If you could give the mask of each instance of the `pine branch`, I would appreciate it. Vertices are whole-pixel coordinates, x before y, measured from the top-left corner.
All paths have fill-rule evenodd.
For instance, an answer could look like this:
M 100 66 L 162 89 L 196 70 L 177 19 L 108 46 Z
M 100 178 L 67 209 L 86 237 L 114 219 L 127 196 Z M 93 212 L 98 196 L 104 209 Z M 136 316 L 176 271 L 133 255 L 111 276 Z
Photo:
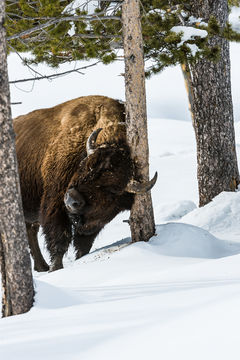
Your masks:
M 30 29 L 21 32 L 17 34 L 12 35 L 8 37 L 7 36 L 7 41 L 9 41 L 20 38 L 24 38 L 24 37 L 28 36 L 34 32 L 45 29 L 46 28 L 55 24 L 58 24 L 62 22 L 77 21 L 82 19 L 92 22 L 90 21 L 115 20 L 120 20 L 122 19 L 118 16 L 103 16 L 99 17 L 98 15 L 94 14 L 90 15 L 86 15 L 84 17 L 83 15 L 77 16 L 73 16 L 63 17 L 58 19 L 54 18 L 49 18 L 50 20 L 44 24 L 40 24 Z M 28 19 L 31 20 L 31 18 Z M 45 18 L 40 18 L 43 19 Z

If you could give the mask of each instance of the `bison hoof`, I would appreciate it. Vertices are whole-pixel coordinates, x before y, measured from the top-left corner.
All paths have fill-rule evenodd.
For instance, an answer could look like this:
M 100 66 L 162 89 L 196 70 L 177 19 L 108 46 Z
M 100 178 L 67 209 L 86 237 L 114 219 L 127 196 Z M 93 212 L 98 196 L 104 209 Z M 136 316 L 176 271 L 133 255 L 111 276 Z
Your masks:
M 50 267 L 49 272 L 52 272 L 63 268 L 63 264 L 61 263 L 53 263 Z

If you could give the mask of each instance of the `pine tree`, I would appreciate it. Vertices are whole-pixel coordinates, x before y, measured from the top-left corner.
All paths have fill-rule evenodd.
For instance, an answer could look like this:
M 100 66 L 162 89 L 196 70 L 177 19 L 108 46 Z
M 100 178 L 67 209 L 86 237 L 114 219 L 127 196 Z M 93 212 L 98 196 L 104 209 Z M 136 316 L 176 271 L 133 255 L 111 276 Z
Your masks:
M 98 58 L 106 64 L 116 59 L 117 55 L 116 50 L 123 47 L 122 40 L 121 7 L 119 2 L 111 11 L 110 15 L 106 15 L 110 2 L 101 8 L 102 1 L 98 3 L 101 5 L 95 9 L 91 16 L 85 9 L 79 6 L 73 11 L 71 5 L 72 1 L 51 0 L 37 1 L 22 0 L 18 2 L 7 0 L 7 11 L 8 15 L 6 23 L 8 35 L 9 51 L 31 52 L 31 56 L 25 59 L 26 63 L 36 63 L 45 62 L 51 66 L 57 66 L 63 63 L 75 60 L 85 60 L 93 58 Z M 216 49 L 211 49 L 211 54 L 206 46 L 207 42 L 206 38 L 199 35 L 182 42 L 182 34 L 173 32 L 173 26 L 182 25 L 180 18 L 184 12 L 186 19 L 186 25 L 194 27 L 198 30 L 205 29 L 210 33 L 211 25 L 206 24 L 200 25 L 187 20 L 191 17 L 187 1 L 143 0 L 141 12 L 145 59 L 151 59 L 154 65 L 148 70 L 149 75 L 160 71 L 165 67 L 180 63 L 185 59 L 193 61 L 202 55 L 216 57 Z M 198 51 L 193 55 L 191 48 L 192 44 L 196 44 Z
M 114 34 L 121 30 L 120 15 L 119 11 L 110 16 L 105 20 L 104 14 L 100 7 L 95 10 L 94 16 L 89 16 L 86 10 L 78 6 L 73 12 L 72 5 L 73 1 L 67 0 L 38 0 L 34 2 L 27 0 L 14 1 L 8 0 L 6 9 L 8 16 L 6 20 L 6 25 L 8 37 L 8 51 L 30 52 L 32 56 L 25 59 L 26 63 L 39 64 L 37 63 L 44 62 L 53 67 L 57 67 L 60 64 L 76 60 L 85 60 L 93 58 L 100 58 L 104 63 L 108 63 L 114 60 L 116 56 L 110 45 L 108 33 L 110 35 L 110 39 L 114 38 Z M 118 40 L 121 36 L 118 33 Z
M 74 0 L 37 0 L 33 2 L 29 0 L 22 0 L 18 1 L 6 0 L 6 8 L 7 14 L 6 25 L 8 37 L 8 51 L 28 52 L 32 54 L 24 59 L 27 64 L 44 62 L 51 66 L 56 67 L 60 64 L 76 60 L 85 60 L 96 58 L 107 64 L 117 58 L 117 50 L 123 47 L 122 38 L 121 9 L 121 2 L 99 1 L 99 6 L 89 13 L 86 8 L 80 5 L 73 7 Z M 152 64 L 147 71 L 147 76 L 156 73 L 168 66 L 185 63 L 186 59 L 190 64 L 201 58 L 207 58 L 211 60 L 218 60 L 220 53 L 218 46 L 208 46 L 208 38 L 217 33 L 231 40 L 240 41 L 240 35 L 227 23 L 223 30 L 219 25 L 215 16 L 210 16 L 206 22 L 206 17 L 194 19 L 192 7 L 193 2 L 189 0 L 141 0 L 141 18 L 145 60 L 151 59 Z M 197 30 L 194 35 L 186 39 L 181 29 L 176 32 L 175 27 L 184 26 L 188 28 Z M 229 0 L 230 6 L 240 6 L 239 0 Z
M 206 204 L 222 191 L 235 191 L 239 182 L 239 175 L 237 161 L 233 120 L 233 108 L 231 92 L 230 65 L 229 44 L 227 40 L 217 34 L 209 39 L 209 47 L 218 47 L 220 51 L 220 56 L 218 62 L 212 62 L 207 59 L 202 59 L 190 65 L 190 76 L 192 103 L 193 122 L 196 138 L 197 145 L 199 201 L 201 206 Z M 206 1 L 200 5 L 198 1 L 193 1 L 193 6 L 192 10 L 195 17 L 204 17 L 208 19 L 212 16 L 216 18 L 220 27 L 224 29 L 228 18 L 228 6 L 227 1 L 217 2 L 212 2 Z

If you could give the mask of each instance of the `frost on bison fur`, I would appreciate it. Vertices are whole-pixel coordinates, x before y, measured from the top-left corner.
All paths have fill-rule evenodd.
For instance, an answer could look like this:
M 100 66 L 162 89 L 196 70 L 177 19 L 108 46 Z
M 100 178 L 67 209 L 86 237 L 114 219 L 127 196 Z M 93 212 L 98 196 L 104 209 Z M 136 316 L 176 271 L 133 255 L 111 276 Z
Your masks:
M 134 168 L 126 141 L 125 116 L 123 103 L 105 96 L 86 96 L 65 102 L 52 108 L 37 110 L 25 115 L 17 117 L 14 121 L 14 127 L 16 135 L 16 145 L 24 213 L 28 234 L 30 250 L 34 260 L 34 268 L 39 271 L 46 271 L 48 266 L 42 256 L 38 246 L 37 235 L 39 224 L 42 226 L 47 248 L 50 253 L 51 263 L 50 270 L 63 268 L 62 259 L 72 240 L 76 251 L 76 259 L 89 252 L 95 238 L 102 228 L 120 212 L 131 208 L 135 190 L 130 187 L 134 174 Z M 145 192 L 154 184 L 150 182 L 144 185 Z

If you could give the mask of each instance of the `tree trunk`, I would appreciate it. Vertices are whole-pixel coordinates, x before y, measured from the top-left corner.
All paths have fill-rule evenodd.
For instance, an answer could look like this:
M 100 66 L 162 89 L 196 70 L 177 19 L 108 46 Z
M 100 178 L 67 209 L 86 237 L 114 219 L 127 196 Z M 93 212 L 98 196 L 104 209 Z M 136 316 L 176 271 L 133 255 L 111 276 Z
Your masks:
M 4 23 L 5 13 L 5 1 L 0 1 L 0 165 L 0 259 L 0 263 L 2 278 L 2 316 L 8 316 L 18 314 L 28 311 L 32 306 L 34 293 L 31 268 L 30 256 L 28 250 L 26 231 L 22 208 L 16 157 L 14 138 L 10 107 L 10 99 L 8 82 L 6 46 Z
M 123 37 L 124 47 L 125 71 L 126 116 L 127 130 L 127 139 L 130 147 L 132 159 L 135 165 L 135 178 L 139 181 L 147 181 L 149 178 L 149 152 L 148 145 L 147 122 L 146 105 L 145 82 L 143 51 L 143 47 L 140 18 L 139 0 L 124 0 L 122 7 Z M 135 195 L 134 203 L 131 210 L 130 223 L 132 238 L 132 242 L 141 241 L 147 241 L 155 234 L 155 226 L 154 219 L 151 196 L 150 192 L 139 195 Z
M 231 90 L 230 67 L 229 42 L 217 36 L 215 36 L 208 41 L 210 46 L 218 46 L 221 50 L 220 60 L 216 63 L 204 59 L 191 66 L 192 85 L 190 90 L 192 98 L 193 125 L 195 131 L 197 146 L 198 178 L 200 205 L 201 207 L 211 201 L 217 195 L 223 191 L 234 191 L 239 183 L 239 176 L 235 144 L 235 139 L 233 119 L 233 110 Z M 216 17 L 221 27 L 224 27 L 228 18 L 228 7 L 227 0 L 218 1 L 206 0 L 199 1 L 195 0 L 193 3 L 193 16 L 208 19 L 212 15 Z

